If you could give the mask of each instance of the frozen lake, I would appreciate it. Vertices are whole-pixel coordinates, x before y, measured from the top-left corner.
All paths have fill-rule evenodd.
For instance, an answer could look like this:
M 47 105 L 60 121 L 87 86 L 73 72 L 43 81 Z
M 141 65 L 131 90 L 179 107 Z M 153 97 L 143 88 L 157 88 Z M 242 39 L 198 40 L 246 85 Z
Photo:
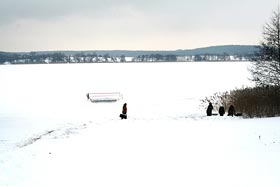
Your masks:
M 144 63 L 122 64 L 84 64 L 32 65 L 0 66 L 0 81 L 1 85 L 0 100 L 0 116 L 49 116 L 72 118 L 91 116 L 91 107 L 86 100 L 86 92 L 121 92 L 123 95 L 123 102 L 127 102 L 129 106 L 129 113 L 136 116 L 148 113 L 155 113 L 165 115 L 175 110 L 180 114 L 188 112 L 188 108 L 196 112 L 197 106 L 188 107 L 194 100 L 201 99 L 218 91 L 228 91 L 237 87 L 251 84 L 248 80 L 249 76 L 247 69 L 248 63 L 202 63 Z M 103 107 L 99 105 L 99 109 Z

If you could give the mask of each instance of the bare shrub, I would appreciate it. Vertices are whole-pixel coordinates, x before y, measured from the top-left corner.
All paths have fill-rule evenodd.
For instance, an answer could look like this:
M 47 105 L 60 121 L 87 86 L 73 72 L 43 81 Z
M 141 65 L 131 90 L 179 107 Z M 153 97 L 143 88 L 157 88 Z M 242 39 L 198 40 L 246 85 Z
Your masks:
M 245 88 L 237 90 L 232 91 L 230 95 L 231 101 L 234 106 L 244 114 L 248 117 L 270 117 L 279 116 L 280 114 L 280 88 L 278 87 L 271 87 L 267 86 L 265 87 Z
M 226 109 L 229 107 L 230 103 L 229 104 L 230 99 L 230 95 L 229 92 L 225 92 L 221 93 L 222 92 L 217 92 L 215 93 L 211 96 L 205 97 L 205 98 L 201 100 L 201 107 L 206 109 L 210 101 L 212 103 L 215 111 L 218 111 L 219 107 L 222 106 Z
M 267 87 L 244 88 L 234 90 L 229 92 L 221 93 L 216 93 L 212 96 L 206 98 L 202 100 L 202 106 L 207 107 L 208 102 L 212 102 L 215 109 L 218 110 L 219 106 L 224 106 L 227 112 L 229 106 L 232 105 L 235 107 L 236 112 L 242 113 L 244 117 L 250 117 L 248 118 L 259 117 L 271 117 L 280 116 L 280 87 L 272 86 L 265 86 Z

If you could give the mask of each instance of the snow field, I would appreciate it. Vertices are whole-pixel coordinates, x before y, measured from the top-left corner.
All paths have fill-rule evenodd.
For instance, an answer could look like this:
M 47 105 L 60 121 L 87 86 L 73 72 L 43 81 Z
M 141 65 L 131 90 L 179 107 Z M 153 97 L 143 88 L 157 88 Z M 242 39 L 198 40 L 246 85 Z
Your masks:
M 216 116 L 206 117 L 205 110 L 198 107 L 201 99 L 218 91 L 224 91 L 251 84 L 248 80 L 248 63 L 159 63 L 155 64 L 107 64 L 4 66 L 0 66 L 0 82 L 3 90 L 0 95 L 0 186 L 27 187 L 44 186 L 101 186 L 185 186 L 246 187 L 250 186 L 259 187 L 278 187 L 280 175 L 280 133 L 279 118 L 249 119 Z M 115 103 L 91 103 L 86 100 L 86 92 L 122 92 L 124 99 Z M 118 117 L 124 102 L 128 102 L 128 120 L 120 120 Z

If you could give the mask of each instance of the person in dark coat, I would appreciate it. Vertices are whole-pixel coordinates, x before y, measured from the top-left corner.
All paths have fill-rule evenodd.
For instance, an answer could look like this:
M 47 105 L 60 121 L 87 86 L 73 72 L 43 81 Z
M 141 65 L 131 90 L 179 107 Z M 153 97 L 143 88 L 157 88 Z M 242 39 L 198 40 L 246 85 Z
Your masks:
M 223 116 L 225 113 L 225 108 L 222 106 L 219 107 L 219 112 L 220 116 Z
M 207 116 L 211 116 L 212 114 L 213 106 L 211 102 L 210 101 L 206 111 L 207 115 Z
M 228 116 L 234 116 L 235 114 L 235 109 L 233 105 L 230 105 L 230 106 L 228 110 Z
M 120 118 L 123 119 L 127 119 L 127 103 L 124 103 L 122 110 L 122 114 L 120 114 Z

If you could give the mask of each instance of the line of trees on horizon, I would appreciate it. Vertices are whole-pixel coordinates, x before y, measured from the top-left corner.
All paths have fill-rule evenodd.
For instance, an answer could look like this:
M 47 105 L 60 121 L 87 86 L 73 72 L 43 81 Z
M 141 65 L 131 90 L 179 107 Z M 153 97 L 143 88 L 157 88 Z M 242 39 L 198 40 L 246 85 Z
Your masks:
M 34 52 L 19 54 L 21 53 L 8 53 L 0 52 L 0 64 L 41 64 L 64 63 L 95 63 L 110 62 L 114 63 L 121 62 L 179 62 L 177 61 L 184 62 L 211 61 L 251 61 L 259 57 L 257 54 L 250 54 L 242 55 L 238 54 L 234 55 L 229 55 L 228 53 L 218 54 L 201 54 L 181 56 L 181 55 L 168 54 L 164 55 L 155 53 L 156 54 L 139 55 L 135 57 L 128 57 L 124 55 L 116 56 L 112 56 L 109 54 L 99 55 L 95 52 L 89 53 L 80 52 L 73 55 L 62 53 L 64 52 L 44 53 L 38 53 Z

